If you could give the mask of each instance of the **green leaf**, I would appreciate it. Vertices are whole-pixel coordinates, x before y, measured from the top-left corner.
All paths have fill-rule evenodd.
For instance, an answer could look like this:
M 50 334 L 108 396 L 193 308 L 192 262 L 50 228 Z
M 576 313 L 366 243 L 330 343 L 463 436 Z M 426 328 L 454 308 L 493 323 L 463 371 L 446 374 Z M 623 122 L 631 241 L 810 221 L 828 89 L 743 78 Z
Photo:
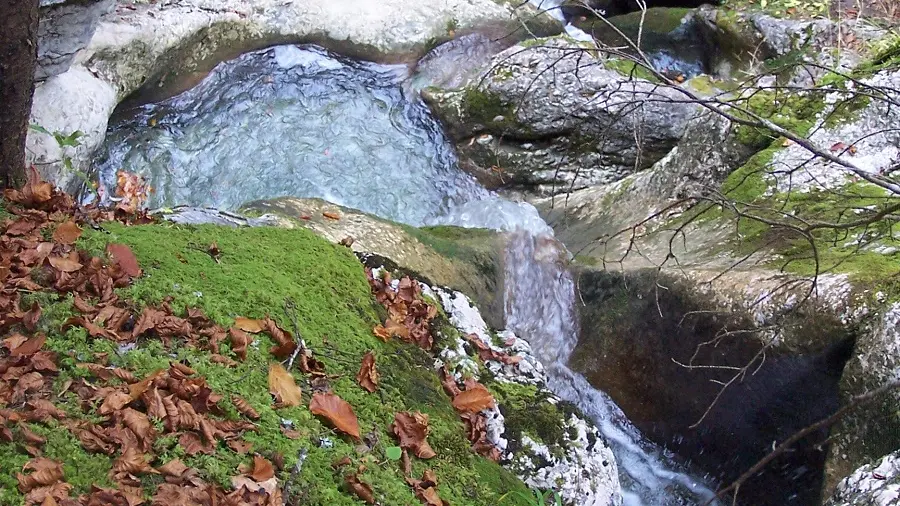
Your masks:
M 60 147 L 76 147 L 81 144 L 78 139 L 85 134 L 79 130 L 77 130 L 66 136 L 58 132 L 54 133 L 55 138 Z
M 40 133 L 41 133 L 48 135 L 53 135 L 49 131 L 40 125 L 38 124 L 33 123 L 29 125 L 29 128 Z
M 391 460 L 396 461 L 400 459 L 402 455 L 402 449 L 397 446 L 392 446 L 385 449 L 385 454 L 387 458 Z

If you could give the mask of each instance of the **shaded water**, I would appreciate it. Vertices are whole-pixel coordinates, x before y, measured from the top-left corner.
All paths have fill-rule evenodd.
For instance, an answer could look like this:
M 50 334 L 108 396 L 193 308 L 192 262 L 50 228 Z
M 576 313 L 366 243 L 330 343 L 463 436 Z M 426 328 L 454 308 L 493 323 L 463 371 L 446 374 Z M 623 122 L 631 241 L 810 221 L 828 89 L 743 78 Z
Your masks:
M 244 55 L 216 67 L 198 86 L 173 98 L 121 114 L 111 124 L 107 140 L 96 161 L 103 184 L 114 187 L 116 170 L 124 170 L 145 176 L 156 190 L 149 205 L 156 207 L 184 204 L 234 209 L 251 200 L 284 196 L 317 197 L 414 225 L 447 211 L 450 206 L 488 195 L 474 180 L 457 169 L 453 150 L 439 126 L 420 101 L 408 99 L 401 85 L 407 69 L 346 60 L 311 46 L 280 46 Z
M 315 47 L 282 46 L 247 54 L 217 67 L 200 85 L 178 96 L 122 114 L 111 124 L 108 140 L 97 162 L 103 183 L 113 185 L 117 169 L 145 175 L 156 189 L 151 206 L 185 204 L 233 209 L 250 200 L 282 196 L 319 197 L 398 221 L 414 224 L 449 224 L 509 231 L 512 235 L 506 254 L 506 318 L 510 329 L 529 341 L 551 376 L 550 388 L 564 399 L 574 403 L 601 428 L 616 454 L 627 505 L 661 506 L 703 503 L 710 492 L 655 446 L 646 441 L 608 397 L 565 366 L 577 341 L 578 329 L 574 282 L 565 267 L 569 255 L 531 205 L 506 201 L 492 195 L 458 169 L 451 145 L 425 106 L 403 94 L 405 70 L 341 59 Z

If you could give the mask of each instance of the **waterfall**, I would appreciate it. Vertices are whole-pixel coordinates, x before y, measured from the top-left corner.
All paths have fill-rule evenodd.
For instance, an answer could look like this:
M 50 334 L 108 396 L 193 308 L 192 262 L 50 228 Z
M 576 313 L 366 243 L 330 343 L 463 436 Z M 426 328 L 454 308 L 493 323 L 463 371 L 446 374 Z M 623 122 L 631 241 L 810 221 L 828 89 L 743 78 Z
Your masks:
M 536 210 L 528 204 L 487 199 L 468 203 L 442 219 L 442 223 L 462 226 L 491 228 L 508 231 L 509 239 L 504 253 L 505 277 L 505 316 L 508 329 L 529 342 L 536 356 L 544 365 L 549 377 L 548 388 L 561 398 L 576 405 L 603 433 L 613 450 L 619 468 L 625 506 L 664 506 L 704 504 L 715 495 L 701 479 L 691 475 L 662 449 L 645 439 L 608 395 L 592 386 L 584 377 L 568 368 L 567 363 L 578 341 L 578 317 L 575 280 L 567 268 L 571 256 L 564 245 L 554 238 L 552 231 L 543 221 L 535 222 Z

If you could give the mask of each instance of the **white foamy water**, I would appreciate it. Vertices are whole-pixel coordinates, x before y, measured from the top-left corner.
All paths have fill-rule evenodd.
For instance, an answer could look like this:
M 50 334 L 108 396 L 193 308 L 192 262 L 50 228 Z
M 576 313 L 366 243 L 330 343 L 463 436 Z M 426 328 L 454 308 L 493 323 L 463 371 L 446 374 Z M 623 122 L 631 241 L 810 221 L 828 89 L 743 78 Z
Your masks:
M 510 232 L 510 238 L 504 255 L 505 275 L 505 315 L 508 329 L 528 341 L 548 372 L 550 389 L 561 398 L 574 404 L 597 425 L 612 447 L 620 473 L 625 506 L 665 506 L 705 504 L 715 494 L 703 481 L 687 473 L 658 447 L 645 439 L 608 395 L 592 386 L 583 376 L 569 369 L 566 365 L 578 341 L 578 319 L 575 283 L 567 267 L 571 255 L 529 204 L 487 199 L 465 204 L 453 210 L 444 223 L 467 227 L 488 228 Z

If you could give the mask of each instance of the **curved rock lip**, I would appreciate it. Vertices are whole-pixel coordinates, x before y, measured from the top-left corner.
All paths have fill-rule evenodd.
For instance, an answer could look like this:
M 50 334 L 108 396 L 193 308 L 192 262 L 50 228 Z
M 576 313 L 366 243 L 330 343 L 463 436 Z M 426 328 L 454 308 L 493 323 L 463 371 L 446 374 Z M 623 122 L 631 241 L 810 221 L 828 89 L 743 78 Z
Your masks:
M 218 63 L 248 51 L 282 43 L 316 43 L 341 54 L 382 63 L 412 63 L 437 44 L 468 33 L 481 32 L 495 38 L 509 38 L 509 45 L 533 34 L 558 33 L 562 28 L 559 22 L 527 5 L 520 8 L 500 0 L 341 0 L 229 0 L 212 2 L 205 0 L 185 0 L 164 4 L 119 4 L 114 11 L 103 17 L 87 48 L 78 54 L 71 69 L 47 80 L 36 90 L 31 122 L 65 137 L 80 130 L 79 146 L 59 146 L 52 135 L 35 131 L 29 135 L 28 150 L 30 159 L 48 179 L 71 191 L 79 185 L 77 174 L 89 173 L 92 155 L 104 139 L 108 117 L 118 104 L 140 90 L 138 101 L 158 100 L 194 86 Z

